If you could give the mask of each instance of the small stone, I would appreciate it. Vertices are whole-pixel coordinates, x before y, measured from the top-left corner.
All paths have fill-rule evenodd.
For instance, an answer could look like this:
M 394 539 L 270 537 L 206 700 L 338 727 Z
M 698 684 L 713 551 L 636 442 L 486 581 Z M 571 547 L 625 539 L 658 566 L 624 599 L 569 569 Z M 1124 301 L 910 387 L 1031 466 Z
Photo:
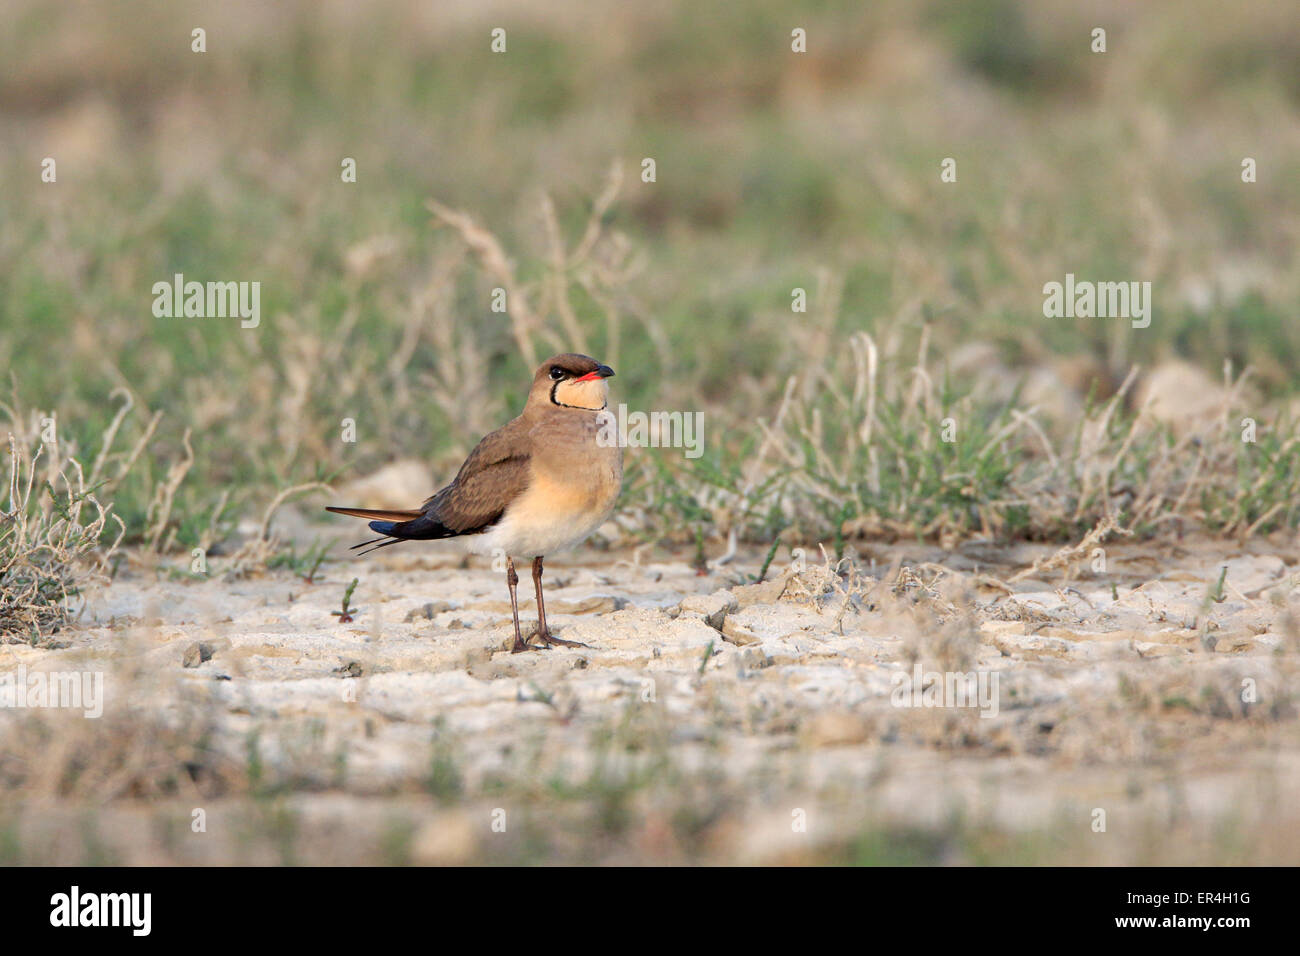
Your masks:
M 438 614 L 446 611 L 453 610 L 455 606 L 450 602 L 438 600 L 440 601 L 427 602 L 419 608 L 415 608 L 409 611 L 403 620 L 407 623 L 418 620 L 431 620 Z
M 784 592 L 788 583 L 788 577 L 784 576 L 776 580 L 753 584 L 736 586 L 731 589 L 731 593 L 737 602 L 738 607 L 742 608 L 755 604 L 773 604 L 777 602 Z
M 360 663 L 356 661 L 349 661 L 339 667 L 334 669 L 332 673 L 341 677 L 348 678 L 355 678 L 363 676 L 365 670 Z
M 620 609 L 626 602 L 619 598 L 607 595 L 593 595 L 578 601 L 559 600 L 547 602 L 546 607 L 549 614 L 568 614 L 609 613 Z
M 194 642 L 186 648 L 183 658 L 183 668 L 196 668 L 213 657 L 214 650 L 210 644 L 203 642 Z
M 735 611 L 740 607 L 735 596 L 728 590 L 719 590 L 709 595 L 698 595 L 687 597 L 679 604 L 677 616 L 684 616 L 701 618 L 712 628 L 721 632 L 726 615 Z
M 1213 649 L 1215 653 L 1240 653 L 1250 650 L 1255 646 L 1255 642 L 1249 634 L 1242 632 L 1236 632 L 1228 634 L 1219 634 Z
M 737 645 L 743 646 L 761 643 L 762 637 L 750 628 L 731 617 L 725 617 L 721 631 L 724 640 Z

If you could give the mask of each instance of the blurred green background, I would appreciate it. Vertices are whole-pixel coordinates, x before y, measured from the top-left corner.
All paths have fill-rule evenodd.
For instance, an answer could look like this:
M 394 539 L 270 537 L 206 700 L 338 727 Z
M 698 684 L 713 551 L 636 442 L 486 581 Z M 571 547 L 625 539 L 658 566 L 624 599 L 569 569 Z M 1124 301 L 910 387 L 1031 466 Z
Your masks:
M 1250 365 L 1258 402 L 1285 409 L 1297 385 L 1300 125 L 1300 21 L 1291 2 L 889 2 L 611 3 L 48 3 L 4 0 L 0 51 L 0 363 L 17 427 L 56 411 L 63 441 L 83 458 L 95 456 L 127 389 L 135 404 L 113 442 L 121 461 L 146 436 L 145 451 L 110 491 L 133 536 L 142 537 L 157 490 L 190 438 L 194 461 L 177 490 L 168 541 L 211 544 L 284 487 L 316 478 L 347 480 L 397 458 L 420 457 L 447 479 L 477 437 L 518 411 L 531 370 L 507 315 L 488 308 L 497 279 L 460 233 L 430 216 L 428 199 L 465 212 L 498 239 L 536 316 L 535 346 L 585 349 L 617 368 L 616 398 L 635 408 L 706 410 L 708 453 L 699 463 L 644 453 L 631 463 L 629 502 L 681 529 L 735 527 L 762 536 L 800 520 L 815 533 L 839 533 L 876 501 L 900 519 L 918 498 L 953 500 L 957 523 L 979 529 L 978 505 L 997 506 L 1011 529 L 1052 535 L 1059 527 L 1010 513 L 1021 496 L 1009 477 L 1038 452 L 1028 445 L 990 461 L 980 450 L 1035 374 L 1046 432 L 1068 443 L 1079 412 L 1049 408 L 1054 389 L 1080 408 L 1112 397 L 1131 367 L 1184 359 L 1215 382 Z M 1041 286 L 1070 272 L 1087 279 L 1152 281 L 1156 316 L 1146 331 L 1115 320 L 1045 320 Z M 261 281 L 261 328 L 243 331 L 236 320 L 154 318 L 151 285 L 180 271 L 190 280 Z M 871 448 L 835 458 L 860 423 L 860 360 L 847 344 L 861 332 L 879 349 L 880 420 L 895 413 L 898 465 L 859 488 Z M 934 465 L 934 486 L 910 484 L 929 466 L 904 460 L 908 429 L 930 420 L 907 405 L 921 368 L 944 410 L 965 397 L 971 443 Z M 585 261 L 556 259 L 555 231 L 568 251 L 579 247 L 613 164 L 622 178 Z M 760 417 L 787 431 L 790 455 L 764 453 Z M 792 288 L 808 290 L 808 313 L 790 312 Z M 339 441 L 340 420 L 357 420 L 357 444 Z M 42 158 L 57 159 L 57 184 L 40 182 Z M 939 182 L 944 157 L 957 159 L 957 183 Z M 1090 52 L 1092 28 L 1107 30 L 1107 53 Z M 1258 183 L 1242 184 L 1240 162 L 1257 160 Z M 1266 500 L 1238 506 L 1240 521 L 1266 512 Z M 343 158 L 356 158 L 357 183 L 340 181 Z M 807 53 L 791 52 L 792 29 L 807 30 Z M 506 30 L 506 53 L 492 53 L 490 30 Z M 792 376 L 797 407 L 777 419 Z M 639 179 L 643 157 L 656 160 L 656 182 Z M 206 53 L 191 52 L 193 28 L 206 30 Z M 936 515 L 914 515 L 920 533 Z

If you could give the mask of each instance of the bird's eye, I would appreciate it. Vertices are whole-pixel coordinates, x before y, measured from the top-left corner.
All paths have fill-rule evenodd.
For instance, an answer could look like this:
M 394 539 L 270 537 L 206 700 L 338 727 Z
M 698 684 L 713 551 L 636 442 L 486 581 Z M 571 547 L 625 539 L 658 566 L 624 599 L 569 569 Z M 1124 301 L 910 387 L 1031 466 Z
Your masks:
M 553 367 L 550 372 L 550 378 L 555 381 L 562 379 L 565 375 L 564 371 L 558 367 Z

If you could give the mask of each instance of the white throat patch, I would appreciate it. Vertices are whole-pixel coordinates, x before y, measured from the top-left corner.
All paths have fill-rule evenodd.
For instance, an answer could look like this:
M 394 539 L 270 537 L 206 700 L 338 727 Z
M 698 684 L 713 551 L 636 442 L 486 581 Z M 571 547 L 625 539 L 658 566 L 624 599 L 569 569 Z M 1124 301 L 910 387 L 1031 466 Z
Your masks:
M 608 386 L 605 379 L 594 379 L 585 381 L 565 380 L 557 383 L 552 390 L 552 398 L 555 403 L 569 407 L 596 411 L 606 407 L 608 398 Z

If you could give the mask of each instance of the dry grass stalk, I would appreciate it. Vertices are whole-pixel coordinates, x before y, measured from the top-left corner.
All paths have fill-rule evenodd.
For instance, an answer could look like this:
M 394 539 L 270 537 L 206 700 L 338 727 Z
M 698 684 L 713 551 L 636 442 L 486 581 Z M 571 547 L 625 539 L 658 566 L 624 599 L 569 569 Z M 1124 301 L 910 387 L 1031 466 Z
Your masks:
M 1009 579 L 1009 584 L 1044 573 L 1065 569 L 1068 577 L 1069 572 L 1078 561 L 1086 559 L 1094 549 L 1112 535 L 1131 535 L 1130 531 L 1119 527 L 1112 516 L 1106 516 L 1076 544 L 1063 547 L 1046 559 L 1036 560 L 1031 567 L 1022 570 Z
M 265 510 L 256 536 L 246 542 L 231 556 L 227 574 L 235 578 L 263 571 L 267 564 L 281 549 L 281 543 L 271 530 L 271 523 L 277 511 L 291 497 L 313 491 L 332 491 L 330 486 L 320 482 L 308 482 L 283 489 L 274 497 Z

